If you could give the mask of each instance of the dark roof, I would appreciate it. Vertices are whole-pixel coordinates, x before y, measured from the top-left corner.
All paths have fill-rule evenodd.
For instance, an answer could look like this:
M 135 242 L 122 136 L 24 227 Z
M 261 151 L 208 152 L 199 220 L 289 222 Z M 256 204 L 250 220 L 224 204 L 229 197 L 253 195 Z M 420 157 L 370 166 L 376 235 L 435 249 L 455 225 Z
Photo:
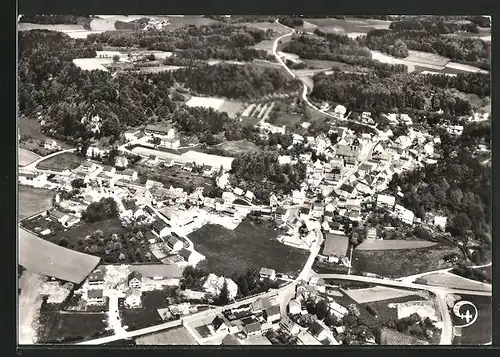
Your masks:
M 188 259 L 192 253 L 193 252 L 185 248 L 182 248 L 178 253 L 180 256 L 186 259 Z
M 168 238 L 167 243 L 168 245 L 172 246 L 177 243 L 177 242 L 181 240 L 175 236 L 172 235 L 172 236 Z
M 222 325 L 225 323 L 223 319 L 219 316 L 216 316 L 212 322 L 213 323 L 211 323 L 214 328 L 214 330 L 216 330 Z
M 123 171 L 122 172 L 123 175 L 132 176 L 135 172 L 135 171 L 131 169 L 127 169 Z
M 340 187 L 340 191 L 341 190 L 351 193 L 354 191 L 354 187 L 352 185 L 344 184 Z
M 154 229 L 158 231 L 158 232 L 165 228 L 170 227 L 166 222 L 160 219 L 157 219 L 157 220 L 153 222 L 152 227 Z
M 90 168 L 91 167 L 93 166 L 93 163 L 89 161 L 86 161 L 82 162 L 81 166 Z
M 261 329 L 261 324 L 258 322 L 254 322 L 245 326 L 248 333 L 260 331 Z
M 310 208 L 306 207 L 301 207 L 300 209 L 300 213 L 309 214 L 310 212 Z
M 142 279 L 142 274 L 134 270 L 129 275 L 127 281 L 127 283 L 130 283 L 131 280 L 135 278 L 141 281 Z
M 55 218 L 60 219 L 64 217 L 65 215 L 66 217 L 66 213 L 64 213 L 56 209 L 54 209 L 50 211 L 50 215 L 54 216 Z
M 277 314 L 281 314 L 280 307 L 279 305 L 274 305 L 265 309 L 265 312 L 267 316 L 272 316 Z
M 344 145 L 340 145 L 337 150 L 336 153 L 336 155 L 343 156 L 348 156 L 346 157 L 355 156 L 355 154 L 348 146 Z
M 108 172 L 110 172 L 115 168 L 109 165 L 105 165 L 103 168 L 103 171 Z
M 312 323 L 309 329 L 310 333 L 314 336 L 316 337 L 324 330 L 323 326 L 316 321 Z
M 88 290 L 88 298 L 102 298 L 103 296 L 103 290 L 101 289 L 97 289 L 99 290 Z
M 287 210 L 286 209 L 282 207 L 278 207 L 276 210 L 277 215 L 278 214 L 282 214 L 280 215 L 286 214 Z
M 333 217 L 334 214 L 333 211 L 325 211 L 324 216 L 331 217 Z
M 89 282 L 103 281 L 104 279 L 104 273 L 103 269 L 99 268 L 100 269 L 97 269 L 90 274 L 88 278 Z
M 222 340 L 222 345 L 241 345 L 241 344 L 237 338 L 231 334 L 227 334 Z

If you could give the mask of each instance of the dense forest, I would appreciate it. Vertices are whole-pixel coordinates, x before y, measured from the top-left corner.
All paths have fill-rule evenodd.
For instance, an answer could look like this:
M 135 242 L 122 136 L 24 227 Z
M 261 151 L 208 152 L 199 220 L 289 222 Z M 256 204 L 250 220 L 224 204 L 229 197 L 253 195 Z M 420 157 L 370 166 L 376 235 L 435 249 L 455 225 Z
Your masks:
M 265 51 L 248 48 L 266 39 L 270 39 L 273 34 L 273 30 L 262 30 L 240 25 L 236 26 L 223 23 L 202 26 L 189 26 L 170 31 L 153 30 L 147 31 L 121 32 L 107 32 L 89 35 L 87 39 L 88 43 L 95 43 L 104 44 L 115 47 L 138 47 L 150 50 L 159 50 L 173 52 L 182 58 L 199 59 L 229 59 L 238 60 L 259 58 L 268 60 L 269 54 Z
M 301 18 L 293 16 L 280 16 L 278 19 L 279 22 L 284 25 L 290 27 L 298 27 L 303 26 L 304 22 L 305 21 Z
M 239 65 L 227 64 L 215 65 L 202 64 L 192 67 L 182 68 L 172 73 L 174 77 L 178 82 L 184 83 L 194 91 L 208 95 L 220 96 L 237 99 L 249 99 L 262 96 L 273 93 L 296 91 L 300 90 L 300 82 L 297 80 L 291 81 L 287 79 L 282 71 L 274 68 L 259 68 L 249 65 Z
M 446 113 L 459 116 L 469 114 L 472 108 L 468 101 L 455 96 L 445 89 L 430 85 L 419 77 L 406 74 L 396 74 L 389 76 L 379 76 L 375 74 L 368 74 L 364 75 L 334 72 L 330 76 L 320 72 L 314 76 L 314 88 L 311 94 L 313 98 L 344 104 L 349 110 L 383 112 L 393 112 L 397 109 L 401 112 L 411 109 L 434 111 L 441 109 Z
M 54 15 L 22 15 L 18 22 L 23 22 L 41 24 L 77 24 L 79 18 L 88 18 L 91 16 L 85 15 L 81 15 L 77 16 L 73 15 L 65 15 L 58 14 Z
M 291 41 L 287 42 L 282 49 L 285 52 L 294 53 L 304 59 L 311 59 L 335 61 L 355 66 L 370 68 L 387 72 L 407 72 L 407 67 L 401 64 L 393 65 L 374 60 L 371 57 L 370 51 L 361 45 L 356 41 L 344 35 L 330 34 L 325 33 L 320 30 L 316 30 L 315 33 L 322 38 L 302 35 L 293 37 Z

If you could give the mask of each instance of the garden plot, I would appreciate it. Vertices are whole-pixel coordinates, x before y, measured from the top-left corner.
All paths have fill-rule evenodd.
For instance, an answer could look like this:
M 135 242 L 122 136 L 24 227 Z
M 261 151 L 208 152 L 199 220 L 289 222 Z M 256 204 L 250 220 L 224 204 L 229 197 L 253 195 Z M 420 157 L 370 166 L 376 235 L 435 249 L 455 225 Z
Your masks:
M 171 329 L 148 335 L 142 336 L 136 339 L 136 345 L 141 345 L 197 345 L 196 341 L 188 331 L 185 327 L 179 327 Z
M 443 67 L 450 62 L 450 59 L 439 55 L 420 51 L 409 50 L 409 55 L 404 59 L 406 60 L 422 66 L 427 65 L 432 65 L 440 67 Z
M 431 321 L 435 322 L 439 321 L 436 310 L 433 303 L 427 300 L 422 300 L 418 301 L 412 301 L 400 303 L 392 303 L 388 304 L 388 307 L 397 309 L 397 318 L 400 319 L 411 316 L 411 315 L 416 313 L 422 318 L 428 317 Z
M 48 190 L 19 185 L 18 190 L 19 198 L 18 196 L 19 206 L 19 219 L 23 219 L 52 208 L 52 200 L 56 193 L 52 191 Z

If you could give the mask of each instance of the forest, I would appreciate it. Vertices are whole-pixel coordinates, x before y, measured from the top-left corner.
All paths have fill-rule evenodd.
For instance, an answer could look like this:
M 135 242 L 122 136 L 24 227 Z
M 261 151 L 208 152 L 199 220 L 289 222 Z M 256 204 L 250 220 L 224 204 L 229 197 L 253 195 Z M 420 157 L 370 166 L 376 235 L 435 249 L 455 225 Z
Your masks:
M 60 14 L 48 15 L 32 15 L 28 14 L 26 15 L 22 15 L 18 22 L 23 22 L 39 24 L 77 24 L 79 18 L 91 18 L 87 15 L 81 15 L 77 16 L 73 15 L 64 15 Z
M 396 74 L 388 76 L 380 76 L 375 74 L 357 75 L 359 74 L 334 72 L 330 76 L 320 72 L 314 76 L 314 88 L 310 96 L 318 100 L 342 103 L 350 110 L 361 111 L 370 111 L 378 113 L 399 111 L 403 112 L 413 109 L 424 111 L 436 111 L 441 109 L 447 114 L 459 116 L 469 114 L 472 108 L 468 101 L 452 94 L 445 89 L 434 86 L 428 85 L 418 77 L 407 74 Z

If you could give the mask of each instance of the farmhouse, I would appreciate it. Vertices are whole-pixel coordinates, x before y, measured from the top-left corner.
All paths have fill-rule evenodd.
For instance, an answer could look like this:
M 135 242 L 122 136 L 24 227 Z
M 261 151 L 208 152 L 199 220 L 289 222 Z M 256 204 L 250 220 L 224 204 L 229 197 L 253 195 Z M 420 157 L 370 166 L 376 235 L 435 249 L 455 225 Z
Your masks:
M 134 288 L 129 288 L 125 293 L 125 299 L 124 303 L 127 308 L 135 308 L 140 307 L 142 304 L 141 298 L 142 294 L 143 293 L 139 290 Z
M 167 246 L 173 251 L 171 252 L 176 252 L 183 248 L 184 246 L 183 242 L 177 237 L 172 235 L 172 236 L 169 237 L 167 241 Z
M 211 333 L 215 335 L 218 334 L 227 334 L 229 331 L 229 326 L 223 318 L 217 315 L 208 327 Z
M 157 136 L 161 138 L 169 139 L 173 139 L 175 136 L 175 129 L 170 125 L 155 125 L 151 124 L 146 126 L 144 133 L 149 136 Z
M 262 325 L 257 321 L 255 321 L 245 326 L 245 333 L 247 336 L 248 337 L 256 336 L 262 333 Z

